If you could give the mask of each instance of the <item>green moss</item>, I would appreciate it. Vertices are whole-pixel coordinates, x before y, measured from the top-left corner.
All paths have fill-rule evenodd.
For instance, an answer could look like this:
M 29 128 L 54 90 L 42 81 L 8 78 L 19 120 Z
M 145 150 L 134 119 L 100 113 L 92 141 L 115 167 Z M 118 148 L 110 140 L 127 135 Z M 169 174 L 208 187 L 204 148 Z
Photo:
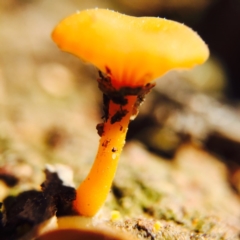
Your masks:
M 125 185 L 121 185 L 121 186 L 116 183 L 113 184 L 113 192 L 112 190 L 115 200 L 115 204 L 117 204 L 116 209 L 121 210 L 122 213 L 128 215 L 130 214 L 133 215 L 151 212 L 150 208 L 161 200 L 161 194 L 154 189 L 148 186 L 141 181 L 137 179 L 133 179 L 130 183 Z

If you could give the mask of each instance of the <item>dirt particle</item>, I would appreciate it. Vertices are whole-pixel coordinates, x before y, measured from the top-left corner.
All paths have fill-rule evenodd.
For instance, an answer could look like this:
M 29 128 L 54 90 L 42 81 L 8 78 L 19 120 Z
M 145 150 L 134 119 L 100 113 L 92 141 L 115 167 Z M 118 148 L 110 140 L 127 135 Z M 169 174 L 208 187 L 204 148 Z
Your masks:
M 116 152 L 118 149 L 114 147 L 112 148 L 112 152 Z

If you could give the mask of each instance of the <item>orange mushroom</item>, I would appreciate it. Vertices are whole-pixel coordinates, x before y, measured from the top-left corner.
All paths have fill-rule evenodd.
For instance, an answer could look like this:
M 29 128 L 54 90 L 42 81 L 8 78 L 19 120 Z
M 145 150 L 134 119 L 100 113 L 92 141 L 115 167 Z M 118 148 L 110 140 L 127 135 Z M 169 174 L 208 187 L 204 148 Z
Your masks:
M 63 20 L 55 29 L 52 34 L 52 38 L 61 50 L 71 53 L 96 66 L 100 71 L 99 87 L 104 96 L 104 108 L 105 116 L 104 123 L 98 125 L 98 131 L 101 137 L 98 152 L 94 163 L 86 179 L 82 182 L 77 190 L 77 197 L 74 203 L 74 207 L 79 214 L 86 216 L 94 216 L 104 202 L 109 192 L 116 170 L 120 154 L 125 143 L 125 138 L 128 128 L 129 121 L 137 114 L 139 105 L 143 100 L 146 95 L 155 84 L 151 82 L 173 68 L 190 68 L 205 61 L 209 55 L 209 51 L 206 45 L 196 33 L 189 28 L 179 23 L 165 19 L 149 17 L 133 17 L 121 14 L 113 11 L 102 9 L 90 9 L 75 14 Z

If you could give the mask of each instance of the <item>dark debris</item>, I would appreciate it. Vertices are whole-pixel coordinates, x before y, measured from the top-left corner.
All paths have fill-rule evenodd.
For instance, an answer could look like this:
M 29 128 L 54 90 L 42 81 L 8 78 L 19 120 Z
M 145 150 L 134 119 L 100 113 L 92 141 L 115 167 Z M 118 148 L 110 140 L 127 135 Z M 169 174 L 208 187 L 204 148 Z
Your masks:
M 6 240 L 17 239 L 25 234 L 38 224 L 50 218 L 55 215 L 60 216 L 69 215 L 73 214 L 72 207 L 72 203 L 76 196 L 76 192 L 74 188 L 66 186 L 64 186 L 62 181 L 55 172 L 51 172 L 45 169 L 46 179 L 41 185 L 42 191 L 31 190 L 20 193 L 19 195 L 15 197 L 11 196 L 6 198 L 3 202 L 3 209 L 0 216 L 0 235 L 2 240 Z
M 19 179 L 15 176 L 9 173 L 5 172 L 1 172 L 1 169 L 0 171 L 0 180 L 4 182 L 8 187 L 14 187 L 19 181 Z

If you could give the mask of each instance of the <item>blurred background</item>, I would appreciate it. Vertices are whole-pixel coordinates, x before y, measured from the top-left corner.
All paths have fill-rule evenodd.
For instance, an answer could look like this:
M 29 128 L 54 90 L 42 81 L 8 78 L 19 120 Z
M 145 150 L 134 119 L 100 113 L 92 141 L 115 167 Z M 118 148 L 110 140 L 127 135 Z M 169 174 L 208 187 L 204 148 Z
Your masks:
M 234 189 L 240 193 L 240 103 L 240 75 L 239 66 L 240 44 L 240 0 L 234 0 L 170 0 L 166 1 L 162 0 L 91 0 L 87 1 L 79 0 L 6 0 L 0 0 L 0 156 L 1 172 L 12 171 L 28 181 L 39 182 L 42 177 L 42 168 L 46 162 L 59 162 L 70 164 L 78 173 L 77 180 L 81 179 L 85 169 L 79 168 L 79 155 L 82 163 L 90 164 L 95 155 L 97 149 L 98 139 L 95 128 L 96 124 L 101 120 L 102 111 L 101 103 L 102 97 L 96 83 L 97 72 L 95 68 L 82 62 L 73 56 L 59 51 L 51 39 L 51 31 L 61 19 L 79 10 L 98 7 L 111 9 L 131 15 L 140 16 L 157 16 L 182 22 L 195 30 L 204 40 L 210 48 L 211 58 L 203 65 L 195 68 L 188 72 L 171 72 L 162 78 L 143 106 L 138 117 L 131 125 L 128 136 L 128 140 L 136 139 L 144 144 L 148 149 L 169 159 L 173 158 L 176 151 L 182 143 L 190 142 L 220 157 L 228 165 L 230 172 L 230 181 Z M 37 172 L 36 179 L 32 180 L 32 174 Z

